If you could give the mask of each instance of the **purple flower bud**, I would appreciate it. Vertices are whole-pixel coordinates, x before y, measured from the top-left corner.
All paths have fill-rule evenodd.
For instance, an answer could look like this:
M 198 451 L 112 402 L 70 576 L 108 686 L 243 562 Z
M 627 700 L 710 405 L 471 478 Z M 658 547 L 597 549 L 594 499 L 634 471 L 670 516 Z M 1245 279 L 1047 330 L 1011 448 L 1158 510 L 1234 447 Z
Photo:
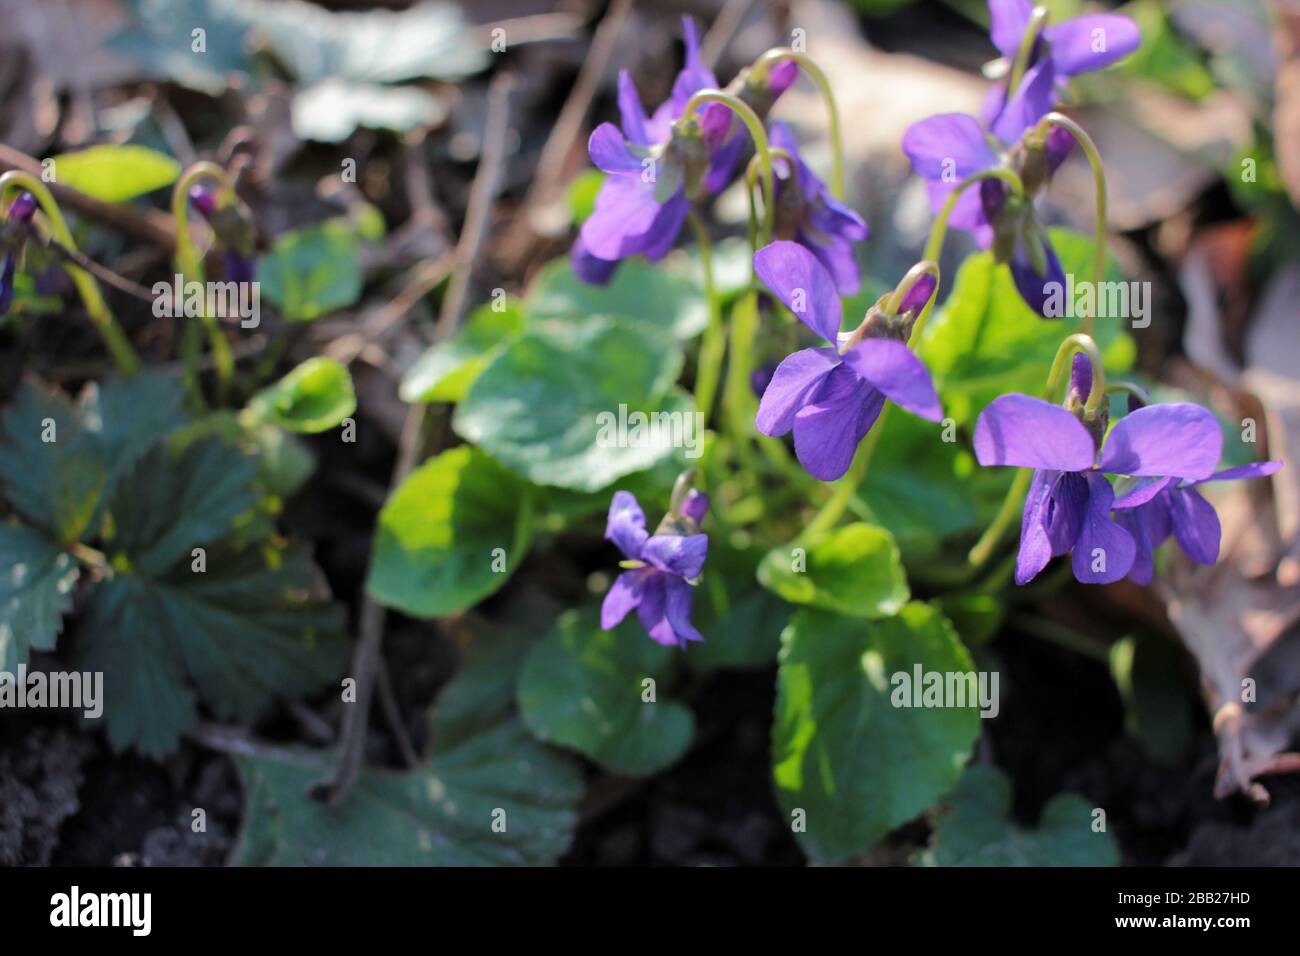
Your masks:
M 901 301 L 898 310 L 898 315 L 902 316 L 911 313 L 914 317 L 919 315 L 932 295 L 936 286 L 936 279 L 931 273 L 923 273 L 913 284 Z
M 707 513 L 709 506 L 709 498 L 707 494 L 696 489 L 692 488 L 687 494 L 679 510 L 683 517 L 687 518 L 699 525 Z
M 1092 369 L 1091 362 L 1087 354 L 1082 352 L 1077 352 L 1073 357 L 1072 363 L 1069 398 L 1085 403 L 1090 394 L 1092 385 Z
M 188 191 L 189 200 L 203 217 L 210 220 L 215 213 L 217 208 L 216 195 L 210 186 L 202 184 L 194 184 Z
M 253 259 L 228 248 L 223 252 L 224 277 L 227 282 L 250 283 L 255 280 L 255 263 Z
M 10 207 L 8 215 L 10 219 L 26 223 L 30 223 L 38 206 L 37 199 L 29 192 L 22 192 L 15 198 Z

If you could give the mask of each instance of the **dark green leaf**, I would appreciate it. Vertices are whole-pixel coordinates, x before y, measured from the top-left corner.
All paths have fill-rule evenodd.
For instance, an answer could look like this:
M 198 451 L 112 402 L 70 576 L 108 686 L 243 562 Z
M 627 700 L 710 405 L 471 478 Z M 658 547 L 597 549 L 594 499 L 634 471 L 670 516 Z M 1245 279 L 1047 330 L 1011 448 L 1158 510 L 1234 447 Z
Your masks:
M 269 252 L 259 260 L 258 270 L 262 294 L 289 319 L 307 321 L 351 305 L 359 299 L 362 288 L 360 241 L 351 224 L 345 219 L 336 219 L 284 233 Z
M 157 580 L 123 572 L 97 585 L 83 625 L 77 653 L 77 668 L 104 672 L 108 737 L 116 750 L 132 747 L 149 756 L 163 756 L 175 750 L 181 735 L 196 722 L 195 697 L 201 697 L 222 718 L 250 719 L 275 696 L 291 697 L 315 691 L 340 677 L 347 660 L 338 609 L 324 601 L 316 572 L 305 553 L 267 546 L 235 553 L 213 548 L 206 556 L 205 572 L 186 560 Z
M 798 611 L 783 635 L 772 746 L 774 777 L 779 802 L 792 821 L 805 826 L 795 834 L 807 853 L 819 860 L 836 861 L 861 852 L 935 803 L 955 784 L 979 733 L 978 706 L 903 707 L 899 689 L 909 685 L 916 667 L 941 674 L 974 672 L 972 660 L 942 615 L 926 604 L 910 603 L 896 616 L 878 621 L 849 618 L 811 609 Z
M 677 650 L 654 643 L 640 628 L 634 613 L 612 631 L 601 630 L 597 611 L 590 609 L 563 615 L 548 635 L 531 649 L 519 680 L 518 701 L 525 724 L 541 740 L 578 750 L 615 774 L 649 775 L 675 762 L 687 750 L 695 730 L 691 711 L 676 701 L 664 699 L 663 684 Z M 654 701 L 644 699 L 652 689 Z
M 1022 866 L 1057 866 L 1090 867 L 1118 865 L 1116 845 L 1106 832 L 1093 832 L 1093 808 L 1077 795 L 1061 794 L 1048 801 L 1035 830 L 1022 830 L 1010 822 L 1011 788 L 1005 776 L 993 766 L 969 766 L 949 799 L 950 809 L 939 818 L 931 849 L 922 858 L 929 865 L 999 867 Z
M 481 373 L 458 408 L 453 421 L 457 432 L 536 484 L 549 485 L 593 492 L 673 455 L 675 447 L 704 439 L 685 395 L 668 391 L 681 369 L 682 357 L 676 345 L 665 336 L 649 334 L 627 319 L 595 317 L 586 320 L 531 329 L 515 340 Z M 668 427 L 633 429 L 632 414 L 669 413 L 658 420 Z M 626 436 L 619 434 L 618 424 L 627 421 Z
M 608 286 L 586 284 L 574 274 L 567 258 L 550 262 L 540 271 L 526 293 L 525 304 L 531 319 L 572 319 L 593 315 L 623 316 L 641 326 L 644 331 L 657 335 L 669 332 L 682 340 L 700 333 L 708 323 L 708 307 L 700 285 L 684 276 L 640 259 L 629 259 L 622 262 Z
M 442 453 L 413 472 L 393 494 L 379 515 L 367 591 L 378 602 L 417 617 L 433 617 L 464 610 L 500 588 L 523 560 L 530 542 L 530 490 L 526 484 L 477 449 L 463 446 Z
M 581 778 L 569 761 L 532 741 L 512 719 L 476 735 L 441 744 L 421 770 L 405 773 L 367 769 L 342 805 L 333 806 L 310 799 L 307 791 L 330 772 L 328 763 L 319 755 L 286 755 L 239 759 L 248 803 L 248 815 L 235 857 L 236 865 L 297 866 L 533 866 L 553 864 L 568 847 L 577 818 L 576 808 L 582 792 Z
M 62 618 L 71 608 L 72 590 L 80 574 L 74 560 L 41 532 L 13 523 L 0 523 L 0 667 L 0 671 L 14 673 L 18 665 L 28 661 L 30 649 L 53 650 L 62 626 Z
M 691 646 L 684 656 L 687 664 L 694 670 L 705 672 L 720 668 L 744 668 L 768 666 L 774 662 L 780 646 L 780 636 L 792 611 L 787 604 L 759 585 L 756 576 L 759 554 L 737 551 L 720 540 L 711 540 L 708 561 L 701 584 L 694 593 L 695 623 L 705 639 L 702 644 Z

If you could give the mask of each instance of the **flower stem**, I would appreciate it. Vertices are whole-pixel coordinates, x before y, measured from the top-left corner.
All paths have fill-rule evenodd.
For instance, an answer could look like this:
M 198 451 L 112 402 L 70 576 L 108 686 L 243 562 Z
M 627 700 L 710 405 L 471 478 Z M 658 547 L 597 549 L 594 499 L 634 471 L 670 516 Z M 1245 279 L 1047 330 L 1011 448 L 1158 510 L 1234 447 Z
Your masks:
M 1087 132 L 1073 120 L 1058 112 L 1050 112 L 1039 121 L 1038 128 L 1045 133 L 1051 127 L 1058 127 L 1068 131 L 1082 149 L 1093 171 L 1096 207 L 1092 275 L 1095 291 L 1104 279 L 1107 230 L 1108 193 L 1104 167 L 1097 147 Z M 1083 331 L 1089 335 L 1093 330 L 1094 310 L 1090 310 L 1083 318 Z
M 968 554 L 968 561 L 972 567 L 979 568 L 989 559 L 999 544 L 1004 533 L 1019 512 L 1033 474 L 1032 469 L 1019 469 L 999 510 L 994 519 Z
M 206 177 L 217 180 L 224 189 L 234 192 L 234 186 L 225 170 L 214 162 L 202 161 L 189 167 L 175 184 L 172 195 L 172 212 L 176 227 L 177 243 L 176 255 L 183 281 L 193 280 L 202 283 L 206 281 L 201 259 L 193 244 L 188 222 L 188 194 L 190 187 Z M 216 318 L 207 314 L 205 294 L 201 299 L 200 317 L 208 336 L 216 374 L 219 400 L 223 400 L 228 393 L 234 370 L 233 354 Z M 193 392 L 197 395 L 197 346 L 192 335 L 184 336 L 186 372 Z
M 737 97 L 722 90 L 699 90 L 689 99 L 683 111 L 682 120 L 692 119 L 702 104 L 714 102 L 724 105 L 745 123 L 753 141 L 762 168 L 766 205 L 762 244 L 766 245 L 771 239 L 774 226 L 775 206 L 773 165 L 765 127 L 753 109 Z
M 72 280 L 114 363 L 123 375 L 132 376 L 140 370 L 140 359 L 113 317 L 94 277 L 76 265 L 64 262 L 64 268 Z M 10 170 L 0 176 L 0 202 L 11 191 L 20 190 L 30 192 L 36 199 L 49 224 L 55 240 L 64 247 L 75 252 L 76 246 L 63 216 L 52 195 L 41 180 L 29 173 L 19 170 Z
M 696 409 L 704 415 L 704 422 L 709 419 L 721 374 L 721 367 L 726 348 L 726 339 L 722 308 L 716 289 L 713 268 L 712 248 L 707 229 L 697 212 L 692 210 L 688 217 L 695 236 L 703 270 L 705 291 L 709 309 L 709 319 L 700 347 L 695 389 Z
M 750 393 L 750 379 L 752 371 L 753 343 L 757 331 L 759 319 L 757 292 L 752 289 L 732 309 L 728 347 L 729 360 L 723 400 L 727 426 L 735 444 L 736 452 L 742 466 L 751 471 L 755 466 L 751 445 L 753 441 L 753 404 L 747 400 Z
M 1010 101 L 1017 90 L 1028 68 L 1030 58 L 1048 18 L 1049 12 L 1044 6 L 1035 6 L 1030 15 L 1016 55 L 1006 93 L 1006 100 Z
M 844 156 L 841 127 L 838 108 L 829 80 L 823 70 L 808 56 L 788 48 L 774 48 L 761 55 L 751 67 L 751 77 L 753 82 L 763 82 L 772 65 L 783 60 L 791 60 L 797 63 L 800 67 L 817 85 L 828 110 L 830 136 L 832 143 L 832 175 L 830 187 L 832 195 L 837 199 L 843 199 L 844 189 Z

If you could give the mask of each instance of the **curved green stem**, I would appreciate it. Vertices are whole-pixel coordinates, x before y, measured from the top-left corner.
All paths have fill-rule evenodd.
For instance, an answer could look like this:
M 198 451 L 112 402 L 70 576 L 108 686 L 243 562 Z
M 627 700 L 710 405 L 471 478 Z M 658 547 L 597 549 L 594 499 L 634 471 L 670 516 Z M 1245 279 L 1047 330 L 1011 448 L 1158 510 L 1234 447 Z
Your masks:
M 886 309 L 890 315 L 897 315 L 903 301 L 916 283 L 924 275 L 931 275 L 935 281 L 935 288 L 931 291 L 930 299 L 934 298 L 937 293 L 941 280 L 941 273 L 938 264 L 931 260 L 924 260 L 913 265 L 896 286 L 886 304 Z
M 729 356 L 723 401 L 727 426 L 735 445 L 737 456 L 744 468 L 754 470 L 755 464 L 752 450 L 753 432 L 752 403 L 748 402 L 752 369 L 753 343 L 758 329 L 759 317 L 757 293 L 751 289 L 732 309 L 728 347 Z
M 857 450 L 848 470 L 842 477 L 836 480 L 831 496 L 813 517 L 798 539 L 810 541 L 831 528 L 847 510 L 857 489 L 867 472 L 887 420 L 891 405 L 887 401 L 874 424 Z
M 691 96 L 683 110 L 682 121 L 692 119 L 702 104 L 712 102 L 720 103 L 730 109 L 746 126 L 754 143 L 756 153 L 761 163 L 766 202 L 764 231 L 762 236 L 764 245 L 771 240 L 774 225 L 775 205 L 773 165 L 764 123 L 750 107 L 734 95 L 718 90 L 700 90 Z
M 175 223 L 177 238 L 177 258 L 183 281 L 207 282 L 201 259 L 190 234 L 188 216 L 188 195 L 190 187 L 205 178 L 215 179 L 225 189 L 234 192 L 234 186 L 225 170 L 214 162 L 201 161 L 189 167 L 175 184 L 172 195 L 172 213 Z M 224 399 L 228 392 L 234 370 L 233 354 L 216 318 L 207 314 L 205 294 L 200 317 L 208 336 L 217 379 L 219 399 Z M 197 389 L 197 345 L 191 333 L 184 336 L 186 355 L 186 371 L 191 380 L 191 390 Z
M 751 67 L 751 81 L 763 83 L 771 66 L 783 60 L 791 60 L 797 63 L 803 71 L 809 75 L 818 87 L 828 111 L 830 136 L 832 143 L 832 164 L 831 193 L 837 199 L 843 199 L 844 187 L 844 167 L 842 134 L 838 108 L 828 78 L 822 69 L 807 55 L 788 48 L 777 48 L 766 51 Z
M 1074 333 L 1063 340 L 1054 358 L 1042 397 L 1049 402 L 1059 401 L 1058 392 L 1063 379 L 1068 373 L 1068 368 L 1075 350 L 1084 352 L 1089 358 L 1092 371 L 1092 381 L 1088 397 L 1085 404 L 1085 412 L 1090 418 L 1095 417 L 1105 399 L 1106 387 L 1104 369 L 1100 352 L 1093 338 L 1085 333 Z
M 1104 167 L 1097 147 L 1085 130 L 1069 117 L 1055 111 L 1047 114 L 1039 121 L 1038 129 L 1045 133 L 1051 126 L 1059 127 L 1068 131 L 1082 149 L 1093 171 L 1096 208 L 1096 217 L 1092 272 L 1095 292 L 1104 279 L 1107 230 L 1108 193 Z M 1083 332 L 1091 334 L 1094 317 L 1092 309 L 1083 318 Z
M 1019 469 L 997 514 L 994 519 L 968 554 L 968 560 L 972 567 L 977 568 L 981 566 L 987 561 L 999 544 L 1006 529 L 1021 512 L 1023 499 L 1026 493 L 1033 474 L 1032 469 Z
M 1028 21 L 1013 64 L 1005 99 L 1010 100 L 1017 90 L 1027 70 L 1034 47 L 1046 23 L 1049 11 L 1044 6 L 1035 6 Z
M 713 270 L 712 249 L 707 229 L 696 211 L 692 210 L 688 218 L 696 239 L 704 275 L 705 291 L 709 309 L 709 321 L 701 342 L 695 388 L 696 410 L 703 413 L 705 422 L 709 419 L 721 374 L 721 367 L 726 348 L 725 331 L 721 303 L 717 294 Z
M 112 315 L 95 279 L 91 274 L 71 263 L 64 263 L 64 268 L 72 280 L 113 361 L 122 374 L 131 376 L 140 370 L 140 362 L 138 356 Z M 0 203 L 11 191 L 27 191 L 33 195 L 49 223 L 54 239 L 68 250 L 76 251 L 76 246 L 62 213 L 50 192 L 40 179 L 24 171 L 11 169 L 0 176 Z

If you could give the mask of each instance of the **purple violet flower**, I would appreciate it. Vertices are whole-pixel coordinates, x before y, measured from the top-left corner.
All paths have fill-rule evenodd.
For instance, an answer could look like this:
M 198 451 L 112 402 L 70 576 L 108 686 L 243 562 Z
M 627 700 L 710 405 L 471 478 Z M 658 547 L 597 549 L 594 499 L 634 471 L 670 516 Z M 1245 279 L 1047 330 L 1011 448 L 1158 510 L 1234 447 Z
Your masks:
M 211 186 L 197 182 L 188 191 L 188 200 L 213 229 L 217 247 L 222 253 L 223 277 L 226 281 L 240 283 L 252 282 L 255 278 L 256 230 L 238 200 L 222 203 Z
M 943 417 L 928 369 L 906 346 L 906 332 L 933 290 L 933 280 L 928 277 L 914 284 L 896 316 L 886 316 L 878 303 L 857 330 L 841 340 L 842 305 L 831 274 L 807 248 L 790 241 L 776 241 L 754 255 L 754 269 L 767 287 L 803 322 L 832 346 L 804 349 L 791 354 L 778 366 L 760 401 L 756 419 L 757 430 L 769 436 L 781 436 L 793 431 L 796 456 L 811 476 L 827 482 L 841 477 L 848 469 L 857 446 L 875 422 L 887 397 L 918 416 L 937 422 Z
M 690 620 L 693 599 L 692 587 L 701 574 L 708 550 L 708 536 L 699 532 L 699 525 L 708 510 L 708 496 L 695 489 L 690 489 L 677 507 L 666 515 L 653 535 L 647 534 L 645 515 L 634 495 L 626 491 L 616 491 L 611 502 L 605 538 L 614 542 L 628 559 L 621 564 L 625 568 L 604 598 L 601 613 L 601 627 L 607 630 L 614 628 L 635 608 L 641 624 L 651 638 L 660 644 L 685 648 L 688 642 L 704 640 Z
M 21 192 L 10 205 L 6 219 L 6 233 L 4 239 L 3 259 L 0 263 L 0 316 L 5 315 L 11 307 L 14 294 L 14 285 L 18 262 L 21 257 L 30 225 L 38 205 L 34 196 L 29 192 Z
M 690 97 L 701 89 L 717 87 L 717 80 L 700 58 L 698 38 L 692 19 L 684 18 L 686 62 L 674 83 L 670 97 L 648 118 L 627 70 L 620 72 L 618 86 L 621 124 L 603 123 L 592 132 L 587 149 L 594 165 L 608 175 L 596 197 L 595 208 L 582 227 L 573 256 L 576 273 L 586 281 L 608 281 L 615 266 L 600 266 L 594 260 L 614 263 L 639 253 L 656 262 L 669 252 L 685 220 L 691 199 L 702 185 L 710 166 L 709 140 L 726 134 L 716 118 L 705 124 L 712 111 L 702 110 L 698 122 L 678 124 Z
M 1172 535 L 1189 559 L 1203 565 L 1215 565 L 1220 549 L 1221 528 L 1215 508 L 1195 489 L 1206 482 L 1266 477 L 1278 471 L 1284 464 L 1279 460 L 1252 463 L 1216 472 L 1205 478 L 1189 481 L 1166 477 L 1138 482 L 1114 501 L 1112 507 L 1115 520 L 1131 534 L 1136 544 L 1136 554 L 1127 578 L 1139 584 L 1148 584 L 1154 575 L 1154 551 Z
M 1027 72 L 1015 96 L 987 130 L 976 117 L 958 113 L 942 114 L 917 122 L 906 131 L 902 144 L 915 172 L 925 180 L 932 207 L 938 213 L 952 192 L 972 174 L 1003 165 L 1017 172 L 1026 190 L 1025 197 L 1013 197 L 1006 182 L 991 178 L 965 190 L 955 204 L 948 224 L 971 233 L 981 248 L 993 250 L 995 261 L 1008 264 L 1017 289 L 1026 303 L 1043 316 L 1053 283 L 1065 284 L 1064 271 L 1042 225 L 1038 222 L 1032 200 L 1045 186 L 1075 144 L 1066 130 L 1054 127 L 1043 137 L 1033 128 L 1045 112 L 1038 105 L 1044 96 L 1050 96 L 1052 77 L 1050 61 L 1044 61 Z
M 1035 92 L 1034 107 L 1040 111 L 1034 121 L 1051 110 L 1070 77 L 1103 69 L 1135 51 L 1141 42 L 1137 24 L 1126 16 L 1114 14 L 1097 14 L 1080 16 L 1045 26 L 1032 47 L 1025 72 L 1044 64 L 1051 80 L 1043 89 Z M 991 23 L 991 40 L 1008 63 L 1008 70 L 1014 64 L 1034 8 L 1033 0 L 989 0 Z M 985 106 L 984 115 L 991 125 L 1001 112 L 1006 99 L 1005 85 L 999 85 L 992 90 Z
M 1105 437 L 1106 415 L 1081 421 L 1082 406 L 1091 378 L 1091 364 L 1085 355 L 1075 355 L 1070 388 L 1065 407 L 1017 392 L 996 398 L 979 416 L 974 438 L 976 456 L 982 466 L 1003 465 L 1035 469 L 1025 503 L 1015 581 L 1022 586 L 1034 578 L 1052 558 L 1071 552 L 1074 577 L 1082 583 L 1110 583 L 1128 576 L 1137 558 L 1138 544 L 1131 532 L 1109 517 L 1116 497 L 1106 474 L 1163 479 L 1170 476 L 1195 482 L 1209 478 L 1219 460 L 1223 436 L 1212 413 L 1191 403 L 1156 404 L 1141 408 L 1120 419 Z
M 853 253 L 853 243 L 866 240 L 868 235 L 867 226 L 859 214 L 834 198 L 825 185 L 801 159 L 795 137 L 784 123 L 772 122 L 769 136 L 771 145 L 789 152 L 791 163 L 779 157 L 773 162 L 777 173 L 776 184 L 775 238 L 796 241 L 810 250 L 833 276 L 836 288 L 841 295 L 855 295 L 861 284 L 859 269 Z

